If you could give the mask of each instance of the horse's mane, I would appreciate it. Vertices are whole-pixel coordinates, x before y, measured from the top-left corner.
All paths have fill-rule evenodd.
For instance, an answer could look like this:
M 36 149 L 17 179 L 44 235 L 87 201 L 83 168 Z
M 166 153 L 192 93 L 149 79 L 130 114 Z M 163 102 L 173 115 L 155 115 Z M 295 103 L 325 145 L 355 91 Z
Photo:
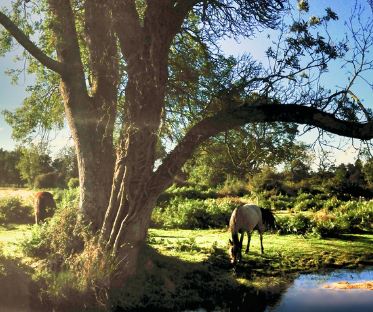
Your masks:
M 231 235 L 234 245 L 239 246 L 239 242 L 237 226 L 237 216 L 238 208 L 240 208 L 242 205 L 238 207 L 237 207 L 234 211 L 231 218 L 229 226 L 230 227 Z

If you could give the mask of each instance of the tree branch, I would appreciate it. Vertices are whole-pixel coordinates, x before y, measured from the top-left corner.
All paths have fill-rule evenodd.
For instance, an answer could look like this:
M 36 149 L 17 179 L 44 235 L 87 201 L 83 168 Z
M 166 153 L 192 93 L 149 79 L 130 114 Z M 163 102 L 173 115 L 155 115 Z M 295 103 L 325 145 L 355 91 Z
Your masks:
M 62 74 L 66 70 L 66 66 L 60 62 L 56 61 L 49 57 L 40 50 L 23 32 L 23 31 L 18 28 L 4 13 L 0 12 L 0 23 L 4 28 L 8 30 L 11 35 L 34 57 L 42 64 L 53 71 L 58 72 L 56 73 Z
M 221 111 L 210 117 L 206 118 L 190 129 L 184 138 L 172 152 L 168 155 L 149 182 L 149 187 L 159 194 L 172 184 L 174 176 L 177 174 L 187 160 L 194 152 L 200 144 L 210 137 L 214 136 L 219 133 L 235 127 L 242 126 L 247 123 L 270 122 L 291 122 L 301 124 L 306 124 L 318 127 L 335 134 L 352 138 L 357 138 L 363 140 L 369 140 L 373 138 L 373 122 L 359 123 L 342 120 L 337 118 L 331 114 L 322 111 L 313 107 L 303 106 L 292 104 L 287 105 L 271 104 L 263 104 L 254 106 L 247 104 L 242 105 L 242 106 Z

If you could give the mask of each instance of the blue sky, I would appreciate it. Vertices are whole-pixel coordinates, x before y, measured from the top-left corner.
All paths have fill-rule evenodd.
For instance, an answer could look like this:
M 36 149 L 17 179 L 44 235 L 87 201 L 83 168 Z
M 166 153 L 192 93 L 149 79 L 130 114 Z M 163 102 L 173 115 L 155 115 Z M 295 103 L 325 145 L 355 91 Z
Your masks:
M 23 67 L 23 63 L 15 65 L 12 60 L 15 55 L 22 53 L 20 48 L 15 53 L 9 54 L 5 57 L 0 59 L 0 112 L 4 109 L 12 110 L 20 106 L 23 100 L 28 95 L 25 90 L 28 85 L 32 85 L 33 81 L 32 77 L 26 76 L 19 77 L 19 85 L 15 86 L 10 84 L 11 79 L 3 74 L 7 68 Z M 307 20 L 310 15 L 324 15 L 325 7 L 329 6 L 336 12 L 340 19 L 336 22 L 332 22 L 329 29 L 332 36 L 336 36 L 342 38 L 346 29 L 344 23 L 349 17 L 352 9 L 355 3 L 354 0 L 309 0 L 310 8 L 310 12 L 303 15 Z M 265 52 L 274 36 L 270 39 L 267 38 L 267 33 L 259 33 L 251 40 L 242 40 L 238 43 L 232 39 L 226 41 L 221 45 L 227 55 L 241 55 L 244 53 L 250 53 L 254 59 L 261 60 L 264 64 L 266 61 Z M 344 86 L 348 83 L 347 79 L 348 75 L 346 69 L 341 68 L 341 63 L 335 63 L 330 67 L 330 71 L 325 77 L 324 82 L 326 86 L 332 89 Z M 0 115 L 0 148 L 8 150 L 14 149 L 16 143 L 11 138 L 11 129 L 5 122 L 2 115 Z M 368 85 L 361 80 L 354 86 L 354 90 L 368 107 L 373 107 L 368 101 L 373 96 L 372 91 Z M 63 146 L 68 139 L 68 132 L 64 131 L 53 143 L 56 151 Z M 353 149 L 349 149 L 350 142 L 344 147 L 348 152 L 349 157 L 347 160 L 347 154 L 337 152 L 336 155 L 340 160 L 353 161 L 352 154 Z M 311 133 L 303 138 L 306 142 L 310 142 L 315 138 L 315 133 Z M 364 5 L 370 16 L 370 7 L 369 7 L 366 0 L 359 0 L 359 4 Z M 366 78 L 373 82 L 373 71 Z
M 9 68 L 13 68 L 14 66 L 13 58 L 15 54 L 13 55 L 8 54 L 4 58 L 0 58 L 0 111 L 3 111 L 5 109 L 12 110 L 18 107 L 22 102 L 25 97 L 27 97 L 27 93 L 25 90 L 26 86 L 33 83 L 32 77 L 26 77 L 26 81 L 22 78 L 20 81 L 20 85 L 11 85 L 11 77 L 5 76 L 4 71 Z M 7 150 L 14 150 L 15 142 L 11 138 L 12 129 L 4 120 L 3 116 L 0 114 L 0 148 Z

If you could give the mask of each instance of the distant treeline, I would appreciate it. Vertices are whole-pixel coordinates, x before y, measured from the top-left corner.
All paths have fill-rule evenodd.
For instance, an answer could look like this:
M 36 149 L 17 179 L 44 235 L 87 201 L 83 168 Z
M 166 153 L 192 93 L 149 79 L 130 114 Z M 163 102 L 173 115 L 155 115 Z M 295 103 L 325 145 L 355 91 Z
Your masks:
M 28 149 L 22 148 L 18 148 L 13 151 L 7 151 L 0 148 L 0 186 L 26 187 L 47 188 L 57 187 L 61 188 L 74 187 L 78 185 L 78 169 L 77 160 L 74 149 L 71 147 L 63 148 L 56 157 L 52 158 L 46 151 L 42 151 L 39 147 L 32 146 Z

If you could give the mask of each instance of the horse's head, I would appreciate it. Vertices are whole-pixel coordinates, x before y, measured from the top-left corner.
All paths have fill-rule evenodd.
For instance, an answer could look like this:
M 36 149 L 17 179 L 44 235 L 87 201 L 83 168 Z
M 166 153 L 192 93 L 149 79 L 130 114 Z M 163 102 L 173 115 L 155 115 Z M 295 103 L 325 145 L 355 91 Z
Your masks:
M 240 243 L 238 242 L 236 243 L 231 241 L 233 240 L 229 239 L 230 245 L 230 250 L 229 248 L 230 253 L 231 263 L 235 264 L 236 262 L 240 261 L 242 256 L 241 253 L 242 247 Z

